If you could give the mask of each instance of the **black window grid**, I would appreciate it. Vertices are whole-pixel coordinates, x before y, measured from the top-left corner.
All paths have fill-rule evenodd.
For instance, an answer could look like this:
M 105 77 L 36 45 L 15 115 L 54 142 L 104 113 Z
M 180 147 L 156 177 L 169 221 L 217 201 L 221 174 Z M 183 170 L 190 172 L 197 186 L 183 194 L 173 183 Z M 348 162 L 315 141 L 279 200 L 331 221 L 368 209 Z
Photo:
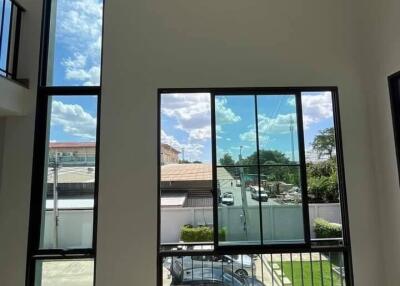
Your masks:
M 345 275 L 345 284 L 350 286 L 354 285 L 351 250 L 348 211 L 342 141 L 340 123 L 340 114 L 338 88 L 334 86 L 308 87 L 302 87 L 238 88 L 158 88 L 158 126 L 157 130 L 158 146 L 158 208 L 157 255 L 157 285 L 163 285 L 162 277 L 163 273 L 163 260 L 168 257 L 177 256 L 236 254 L 267 254 L 282 253 L 286 254 L 302 252 L 306 253 L 319 252 L 339 252 L 343 254 L 343 260 Z M 285 244 L 244 245 L 224 246 L 219 245 L 218 236 L 218 209 L 216 171 L 217 167 L 234 167 L 230 165 L 217 165 L 216 154 L 215 102 L 215 95 L 236 95 L 295 95 L 299 146 L 299 164 L 283 164 L 283 166 L 295 166 L 300 167 L 303 211 L 303 220 L 305 243 Z M 212 250 L 189 251 L 185 250 L 171 250 L 172 244 L 165 249 L 161 243 L 160 225 L 161 221 L 161 192 L 160 183 L 161 177 L 160 150 L 161 138 L 160 134 L 161 128 L 161 95 L 171 93 L 197 93 L 210 93 L 211 99 L 211 116 L 212 150 L 213 188 L 213 202 L 214 238 Z M 331 92 L 335 135 L 337 168 L 338 178 L 343 237 L 338 239 L 312 240 L 310 235 L 309 210 L 307 187 L 307 178 L 304 139 L 303 116 L 301 97 L 302 92 L 327 92 Z M 259 142 L 257 142 L 257 152 L 259 152 Z M 280 164 L 272 164 L 269 166 L 280 166 Z M 247 165 L 250 166 L 259 166 L 259 164 Z
M 51 16 L 52 0 L 43 0 L 41 34 L 37 91 L 34 145 L 34 151 L 32 173 L 31 193 L 28 242 L 27 249 L 27 259 L 25 285 L 30 286 L 34 286 L 36 279 L 36 262 L 41 261 L 74 260 L 94 260 L 94 275 L 93 279 L 95 285 L 96 274 L 97 231 L 99 169 L 101 101 L 101 86 L 49 86 L 47 82 L 49 62 L 48 63 Z M 93 225 L 92 246 L 88 248 L 58 249 L 40 249 L 41 236 L 42 212 L 43 203 L 42 201 L 44 189 L 44 175 L 46 163 L 46 157 L 48 125 L 48 121 L 50 116 L 48 103 L 51 96 L 97 96 L 97 114 L 95 162 L 95 169 L 93 217 Z

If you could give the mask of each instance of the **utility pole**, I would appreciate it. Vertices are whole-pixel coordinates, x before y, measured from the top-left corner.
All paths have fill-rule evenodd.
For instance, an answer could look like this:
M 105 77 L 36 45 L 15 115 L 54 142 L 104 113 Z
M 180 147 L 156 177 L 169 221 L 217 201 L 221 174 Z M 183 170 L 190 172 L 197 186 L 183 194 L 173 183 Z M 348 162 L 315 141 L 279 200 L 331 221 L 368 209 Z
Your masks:
M 184 155 L 185 148 L 182 148 L 182 160 L 184 163 L 185 159 L 185 153 Z
M 242 150 L 243 146 L 240 146 L 239 160 L 240 163 L 242 160 Z
M 240 216 L 243 224 L 243 229 L 245 236 L 245 240 L 248 241 L 248 233 L 247 228 L 249 215 L 248 217 L 248 207 L 246 189 L 245 182 L 244 169 L 243 167 L 239 167 L 240 176 L 241 186 L 242 206 L 242 215 Z
M 289 129 L 290 127 L 291 139 L 291 144 L 292 158 L 292 162 L 296 161 L 295 160 L 294 143 L 294 121 L 292 117 L 292 114 L 290 117 L 290 125 Z
M 58 154 L 56 150 L 55 151 L 54 161 L 53 168 L 53 209 L 54 229 L 54 242 L 55 248 L 58 248 L 58 229 L 59 220 L 58 199 L 58 193 L 57 189 L 58 185 Z

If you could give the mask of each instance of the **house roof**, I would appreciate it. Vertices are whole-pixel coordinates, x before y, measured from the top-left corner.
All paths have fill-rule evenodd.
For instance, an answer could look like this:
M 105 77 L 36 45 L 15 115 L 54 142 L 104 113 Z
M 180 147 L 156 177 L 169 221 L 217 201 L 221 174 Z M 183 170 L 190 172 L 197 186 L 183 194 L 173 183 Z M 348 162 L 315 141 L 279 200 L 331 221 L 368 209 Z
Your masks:
M 50 143 L 49 146 L 51 148 L 95 148 L 96 146 L 96 142 L 52 142 L 54 143 Z
M 161 167 L 161 181 L 164 182 L 189 181 L 212 181 L 212 168 L 210 164 L 169 164 Z

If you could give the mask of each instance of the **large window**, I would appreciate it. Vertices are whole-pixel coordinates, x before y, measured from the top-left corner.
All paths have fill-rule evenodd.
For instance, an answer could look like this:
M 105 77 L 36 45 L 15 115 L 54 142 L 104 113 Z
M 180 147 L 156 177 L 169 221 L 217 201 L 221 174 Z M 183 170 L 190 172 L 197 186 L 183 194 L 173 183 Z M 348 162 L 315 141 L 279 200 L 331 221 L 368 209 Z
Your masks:
M 98 143 L 99 129 L 98 125 L 101 94 L 100 81 L 102 14 L 102 0 L 44 0 L 44 18 L 42 30 L 41 62 L 39 76 L 32 185 L 27 272 L 27 285 L 38 286 L 54 285 L 77 286 L 94 286 L 94 265 L 96 257 L 96 232 L 98 180 Z
M 214 89 L 167 89 L 159 91 L 160 116 L 159 219 L 159 285 L 249 285 L 352 285 L 351 256 L 340 132 L 337 88 L 296 88 Z
M 299 139 L 296 97 L 291 94 L 263 94 L 259 95 L 249 94 L 242 95 L 218 94 L 214 96 L 215 106 L 215 121 L 216 175 L 217 189 L 221 196 L 231 195 L 235 200 L 235 204 L 227 205 L 221 201 L 218 210 L 218 232 L 225 234 L 224 240 L 219 240 L 219 245 L 229 245 L 250 244 L 257 245 L 281 243 L 304 243 L 303 212 L 301 190 L 303 186 L 301 182 L 301 169 L 299 163 Z M 233 122 L 226 119 L 225 109 L 231 110 L 240 120 Z M 282 193 L 290 195 L 291 203 L 280 203 Z

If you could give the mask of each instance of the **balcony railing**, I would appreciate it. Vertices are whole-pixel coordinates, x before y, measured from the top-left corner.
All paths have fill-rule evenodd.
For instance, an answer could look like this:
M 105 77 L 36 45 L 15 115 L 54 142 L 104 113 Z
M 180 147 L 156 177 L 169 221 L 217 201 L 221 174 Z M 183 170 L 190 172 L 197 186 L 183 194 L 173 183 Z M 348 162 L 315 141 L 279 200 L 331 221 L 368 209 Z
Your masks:
M 20 38 L 21 24 L 22 14 L 25 10 L 20 4 L 13 0 L 0 0 L 0 76 L 15 80 L 17 79 L 18 65 Z
M 260 286 L 345 286 L 345 271 L 343 263 L 343 254 L 340 252 L 320 252 L 294 253 L 290 253 L 225 255 L 203 255 L 177 256 L 167 256 L 162 258 L 162 280 L 161 285 L 165 286 L 170 285 L 222 285 L 245 286 L 249 285 Z

